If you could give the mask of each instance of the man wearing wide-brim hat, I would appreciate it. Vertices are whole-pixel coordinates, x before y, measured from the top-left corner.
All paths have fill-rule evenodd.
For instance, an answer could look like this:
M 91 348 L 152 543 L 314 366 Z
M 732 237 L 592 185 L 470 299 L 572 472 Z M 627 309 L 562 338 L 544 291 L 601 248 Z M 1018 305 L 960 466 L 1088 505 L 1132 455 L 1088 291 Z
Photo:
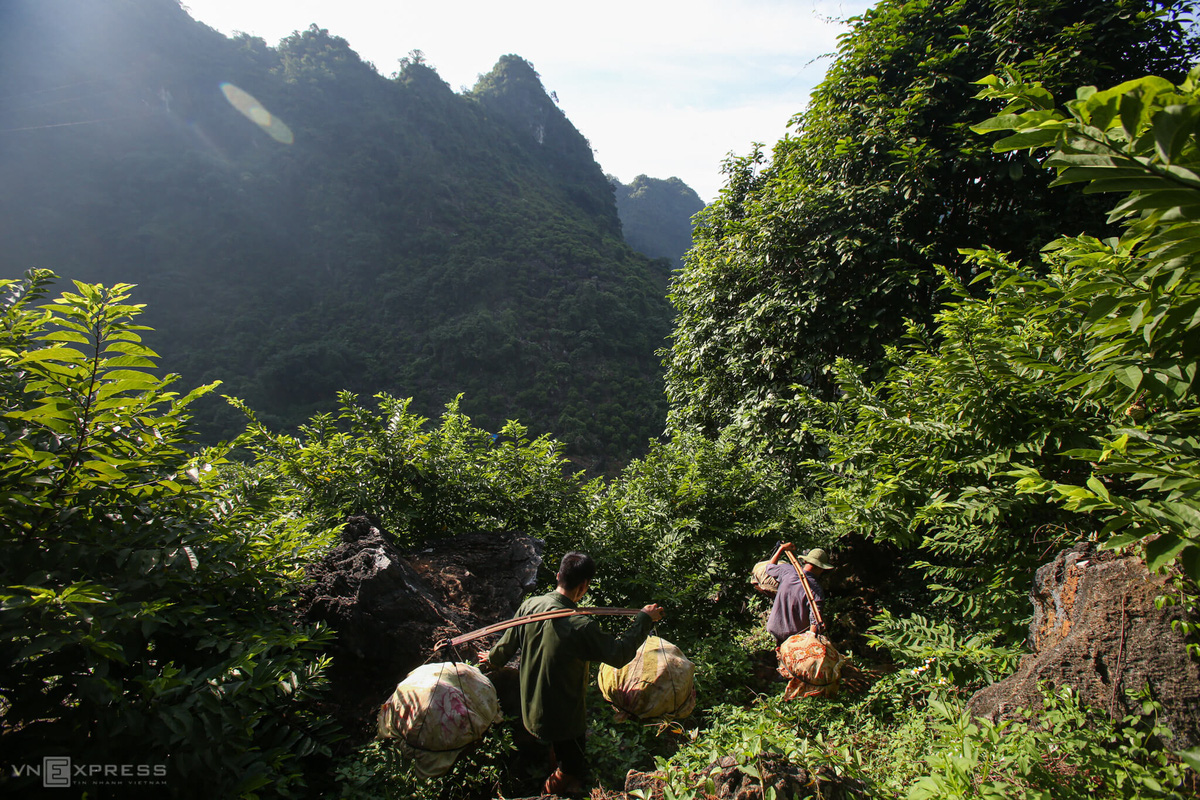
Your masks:
M 803 562 L 802 575 L 789 563 L 782 564 L 778 563 L 784 552 L 794 552 L 794 545 L 790 542 L 781 544 L 768 563 L 764 571 L 780 582 L 766 627 L 775 636 L 778 645 L 794 634 L 807 630 L 817 633 L 824 633 L 816 619 L 823 616 L 825 593 L 817 580 L 820 575 L 833 568 L 824 549 L 814 548 L 799 559 Z M 801 580 L 806 581 L 816 602 L 818 614 L 813 615 Z

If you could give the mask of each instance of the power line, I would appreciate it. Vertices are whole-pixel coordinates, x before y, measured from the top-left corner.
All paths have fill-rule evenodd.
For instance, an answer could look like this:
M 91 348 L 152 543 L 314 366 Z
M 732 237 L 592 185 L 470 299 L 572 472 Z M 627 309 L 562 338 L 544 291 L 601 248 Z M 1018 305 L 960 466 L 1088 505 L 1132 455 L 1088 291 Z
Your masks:
M 144 114 L 121 116 L 80 121 L 50 124 L 0 130 L 0 134 L 63 127 L 78 126 L 95 124 L 104 122 L 139 119 L 156 116 L 166 116 L 166 111 L 157 111 Z
M 134 74 L 138 70 L 131 70 L 114 76 L 109 76 L 86 81 L 82 81 L 39 90 L 32 90 L 24 92 L 20 92 L 4 95 L 0 95 L 0 100 L 6 100 L 11 98 L 41 94 L 57 91 L 78 86 L 83 86 L 102 83 Z

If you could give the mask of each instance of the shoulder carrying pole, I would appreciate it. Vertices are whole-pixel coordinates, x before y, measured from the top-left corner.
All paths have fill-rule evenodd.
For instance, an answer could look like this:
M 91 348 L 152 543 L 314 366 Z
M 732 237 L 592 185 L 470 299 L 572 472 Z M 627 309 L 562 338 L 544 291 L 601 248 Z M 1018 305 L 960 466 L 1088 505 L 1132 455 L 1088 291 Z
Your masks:
M 448 646 L 454 647 L 510 628 L 532 623 L 578 615 L 603 615 L 636 616 L 642 609 L 634 609 L 599 607 L 576 609 L 560 609 L 533 614 L 515 618 L 466 633 L 454 638 L 438 642 L 434 647 L 434 652 Z

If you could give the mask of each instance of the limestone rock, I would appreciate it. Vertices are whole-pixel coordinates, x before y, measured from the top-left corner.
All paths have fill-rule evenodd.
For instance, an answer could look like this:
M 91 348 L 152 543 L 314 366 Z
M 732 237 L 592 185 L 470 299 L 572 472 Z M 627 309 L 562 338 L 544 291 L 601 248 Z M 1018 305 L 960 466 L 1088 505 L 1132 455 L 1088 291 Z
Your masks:
M 300 611 L 308 620 L 324 622 L 337 633 L 331 650 L 335 660 L 330 671 L 332 711 L 353 739 L 369 739 L 375 711 L 407 673 L 431 658 L 433 645 L 441 640 L 512 617 L 523 595 L 533 588 L 542 558 L 542 542 L 529 536 L 507 532 L 479 532 L 439 540 L 415 553 L 402 552 L 372 518 L 352 517 L 345 524 L 341 542 L 308 571 L 309 582 L 301 591 Z M 456 657 L 467 661 L 475 650 L 469 643 Z M 442 653 L 437 660 L 455 659 L 454 653 Z
M 1117 718 L 1138 710 L 1129 701 L 1125 693 L 1149 684 L 1155 698 L 1163 705 L 1162 720 L 1175 734 L 1169 744 L 1174 750 L 1200 745 L 1200 666 L 1189 658 L 1183 636 L 1171 626 L 1184 612 L 1178 607 L 1155 608 L 1155 598 L 1167 591 L 1165 578 L 1150 573 L 1141 559 L 1097 553 L 1093 545 L 1084 543 L 1061 553 L 1037 571 L 1031 596 L 1035 608 L 1029 638 L 1032 654 L 1023 658 L 1015 675 L 983 689 L 971 698 L 968 706 L 973 714 L 996 722 L 1015 717 L 1018 709 L 1041 707 L 1039 682 L 1072 687 L 1091 711 Z

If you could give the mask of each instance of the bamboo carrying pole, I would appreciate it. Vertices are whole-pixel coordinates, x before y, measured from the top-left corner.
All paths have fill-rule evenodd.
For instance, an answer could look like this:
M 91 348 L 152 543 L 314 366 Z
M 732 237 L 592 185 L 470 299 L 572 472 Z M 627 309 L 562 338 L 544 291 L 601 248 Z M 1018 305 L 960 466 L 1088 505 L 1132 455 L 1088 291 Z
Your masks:
M 602 607 L 590 607 L 578 609 L 561 609 L 533 614 L 515 618 L 467 633 L 451 639 L 438 642 L 434 647 L 435 652 L 446 647 L 454 647 L 510 628 L 532 623 L 578 615 L 602 615 L 635 616 L 642 609 L 633 609 Z
M 805 575 L 803 569 L 794 555 L 791 551 L 784 551 L 798 573 L 800 581 L 803 587 L 808 600 L 811 613 L 811 617 L 815 619 L 817 624 L 824 631 L 824 626 L 823 621 L 810 586 L 809 586 Z

